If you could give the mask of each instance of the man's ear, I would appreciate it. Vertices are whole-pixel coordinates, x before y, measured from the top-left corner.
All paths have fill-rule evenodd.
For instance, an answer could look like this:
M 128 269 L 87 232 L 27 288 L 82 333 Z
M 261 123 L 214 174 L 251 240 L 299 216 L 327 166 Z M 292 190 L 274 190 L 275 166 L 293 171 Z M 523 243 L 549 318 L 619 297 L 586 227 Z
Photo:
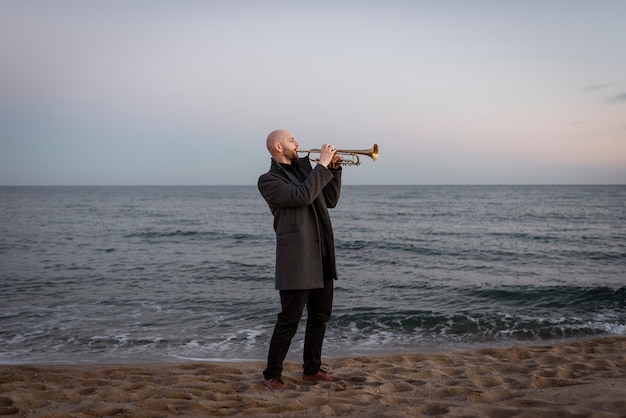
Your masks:
M 277 153 L 281 153 L 282 155 L 282 144 L 279 142 L 275 142 L 274 144 L 274 148 Z

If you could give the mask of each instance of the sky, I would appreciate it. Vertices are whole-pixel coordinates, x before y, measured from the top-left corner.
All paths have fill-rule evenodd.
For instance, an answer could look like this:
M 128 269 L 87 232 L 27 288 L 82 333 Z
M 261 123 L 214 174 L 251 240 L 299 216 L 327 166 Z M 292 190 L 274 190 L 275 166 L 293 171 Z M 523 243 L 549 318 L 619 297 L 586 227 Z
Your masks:
M 255 185 L 259 175 L 269 169 L 270 157 L 264 145 L 269 131 L 287 128 L 305 150 L 330 143 L 341 149 L 369 149 L 377 142 L 380 156 L 376 163 L 363 156 L 361 166 L 344 168 L 344 184 L 362 185 L 447 184 L 626 184 L 626 2 L 618 0 L 493 0 L 275 1 L 125 0 L 90 1 L 4 0 L 0 2 L 0 185 Z

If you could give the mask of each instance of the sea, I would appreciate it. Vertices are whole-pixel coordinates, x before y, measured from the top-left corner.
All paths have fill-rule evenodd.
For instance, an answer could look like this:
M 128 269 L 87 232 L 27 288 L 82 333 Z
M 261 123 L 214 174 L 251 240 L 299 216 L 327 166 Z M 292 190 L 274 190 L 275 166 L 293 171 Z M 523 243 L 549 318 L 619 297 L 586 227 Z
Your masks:
M 272 215 L 255 186 L 77 187 L 0 187 L 0 364 L 120 364 L 264 360 L 279 307 L 279 294 L 274 288 L 275 239 Z M 330 211 L 335 235 L 339 280 L 335 282 L 334 311 L 327 328 L 323 355 L 328 358 L 351 356 L 459 350 L 488 346 L 531 345 L 626 334 L 626 186 L 345 186 L 338 206 Z M 305 313 L 286 360 L 301 361 Z

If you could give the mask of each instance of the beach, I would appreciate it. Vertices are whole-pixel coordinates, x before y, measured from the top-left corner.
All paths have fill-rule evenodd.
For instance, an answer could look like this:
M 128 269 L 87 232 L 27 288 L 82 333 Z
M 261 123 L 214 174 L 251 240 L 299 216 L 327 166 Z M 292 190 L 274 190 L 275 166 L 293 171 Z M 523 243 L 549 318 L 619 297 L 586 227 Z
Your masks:
M 399 417 L 403 416 L 490 417 L 626 417 L 626 337 L 611 337 L 598 339 L 458 351 L 334 358 L 325 361 L 325 367 L 342 381 L 310 383 L 302 381 L 300 363 L 287 361 L 283 375 L 287 390 L 276 392 L 269 391 L 262 383 L 263 362 L 191 362 L 174 364 L 0 365 L 0 415 L 35 417 L 73 417 L 258 416 L 275 417 L 322 416 Z

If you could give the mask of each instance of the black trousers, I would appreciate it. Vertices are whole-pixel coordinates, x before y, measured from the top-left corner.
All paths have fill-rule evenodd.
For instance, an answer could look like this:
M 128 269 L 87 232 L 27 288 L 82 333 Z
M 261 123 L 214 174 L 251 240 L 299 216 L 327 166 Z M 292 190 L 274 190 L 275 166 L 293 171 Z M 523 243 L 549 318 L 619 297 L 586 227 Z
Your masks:
M 287 354 L 292 340 L 297 330 L 305 305 L 307 309 L 307 316 L 303 356 L 303 373 L 309 375 L 317 374 L 321 367 L 321 357 L 323 341 L 327 323 L 331 316 L 334 288 L 333 280 L 324 280 L 324 288 L 307 290 L 288 290 L 280 291 L 280 296 L 282 309 L 278 316 L 271 340 L 269 349 L 267 367 L 263 373 L 265 379 L 280 377 L 283 369 L 283 363 Z

